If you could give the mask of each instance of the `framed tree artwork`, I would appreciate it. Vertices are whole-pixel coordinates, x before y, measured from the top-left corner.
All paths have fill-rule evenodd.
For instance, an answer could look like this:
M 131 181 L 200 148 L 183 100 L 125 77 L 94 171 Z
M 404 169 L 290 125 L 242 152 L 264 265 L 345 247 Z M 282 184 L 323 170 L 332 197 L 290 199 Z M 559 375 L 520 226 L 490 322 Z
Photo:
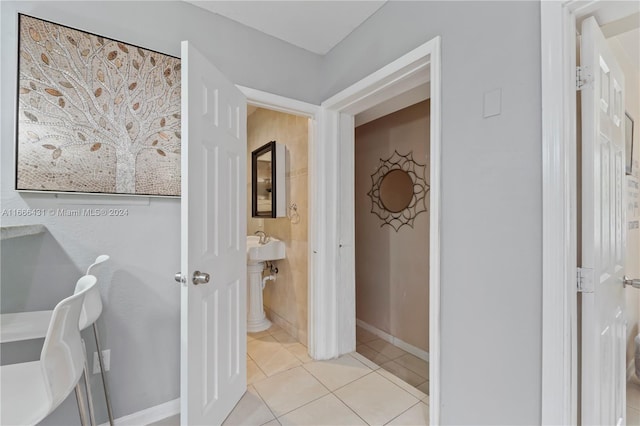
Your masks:
M 180 196 L 181 116 L 181 59 L 25 15 L 19 14 L 19 45 L 16 160 L 16 190 L 170 196 Z

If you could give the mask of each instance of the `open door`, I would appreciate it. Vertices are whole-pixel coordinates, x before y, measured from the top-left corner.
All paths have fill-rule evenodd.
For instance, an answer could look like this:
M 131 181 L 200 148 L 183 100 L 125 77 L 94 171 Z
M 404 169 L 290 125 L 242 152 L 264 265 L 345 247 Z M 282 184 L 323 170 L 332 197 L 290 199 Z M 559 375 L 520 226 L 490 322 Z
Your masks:
M 181 279 L 181 425 L 220 425 L 246 391 L 246 150 L 246 100 L 240 91 L 231 83 L 188 42 L 182 43 L 182 185 L 181 212 L 181 275 L 175 278 Z
M 582 425 L 621 425 L 625 423 L 625 346 L 626 338 L 625 299 L 623 285 L 625 249 L 625 219 L 623 199 L 623 186 L 625 170 L 624 119 L 624 80 L 623 75 L 595 19 L 591 17 L 582 23 L 581 57 L 584 85 L 581 92 L 582 124 L 582 269 L 583 284 L 582 305 L 582 388 Z

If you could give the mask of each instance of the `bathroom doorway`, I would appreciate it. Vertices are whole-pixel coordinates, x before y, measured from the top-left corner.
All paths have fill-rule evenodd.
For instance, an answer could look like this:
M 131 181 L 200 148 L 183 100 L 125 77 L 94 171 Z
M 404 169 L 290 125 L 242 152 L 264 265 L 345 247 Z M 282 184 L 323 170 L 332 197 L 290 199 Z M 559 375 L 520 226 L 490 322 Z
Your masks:
M 429 189 L 430 160 L 429 155 L 430 111 L 429 84 L 426 83 L 355 116 L 355 279 L 356 301 L 356 351 L 385 370 L 427 395 L 429 391 Z
M 248 103 L 247 110 L 247 234 L 264 233 L 265 237 L 282 241 L 285 245 L 285 258 L 263 263 L 261 272 L 263 305 L 265 315 L 270 324 L 266 323 L 255 332 L 249 332 L 247 336 L 247 380 L 249 384 L 297 366 L 310 360 L 308 352 L 309 225 L 309 204 L 308 200 L 309 176 L 309 141 L 310 117 L 283 112 Z M 280 218 L 252 217 L 252 153 L 272 141 L 285 147 L 285 211 Z M 258 202 L 267 202 L 271 195 L 271 188 L 267 188 L 265 193 L 258 191 L 256 197 L 261 198 Z M 256 290 L 249 287 L 248 291 Z

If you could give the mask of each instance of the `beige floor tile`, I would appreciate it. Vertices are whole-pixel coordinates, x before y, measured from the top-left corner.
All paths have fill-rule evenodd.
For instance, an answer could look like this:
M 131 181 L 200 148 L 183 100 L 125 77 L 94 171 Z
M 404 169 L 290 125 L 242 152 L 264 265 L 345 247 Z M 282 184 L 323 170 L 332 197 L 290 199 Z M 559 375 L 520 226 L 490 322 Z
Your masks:
M 297 367 L 261 381 L 254 385 L 259 394 L 269 407 L 274 414 L 279 417 L 329 393 L 325 387 L 307 371 L 301 367 Z
M 267 353 L 261 354 L 258 358 L 252 357 L 261 370 L 269 377 L 281 372 L 302 365 L 301 361 L 284 347 L 280 346 L 279 347 Z
M 376 369 L 376 373 L 387 379 L 399 387 L 412 395 L 416 398 L 421 400 L 428 396 L 420 390 L 404 381 L 392 373 L 382 368 L 377 370 Z
M 261 426 L 279 426 L 282 424 L 276 419 L 273 420 L 269 422 Z
M 298 343 L 298 340 L 283 330 L 280 331 L 271 335 L 279 342 L 284 345 L 289 344 L 293 344 Z
M 253 386 L 249 386 L 246 392 L 224 422 L 223 425 L 234 426 L 247 426 L 252 425 L 259 426 L 276 418 L 260 397 Z
M 361 327 L 356 326 L 356 341 L 360 343 L 365 343 L 374 340 L 378 339 L 378 336 L 368 331 Z
M 281 327 L 277 325 L 272 323 L 271 327 L 267 330 L 265 331 L 271 334 L 280 333 L 278 332 L 284 331 Z
M 354 358 L 348 355 L 344 355 L 339 358 L 333 360 L 323 361 L 315 361 L 304 365 L 304 368 L 308 371 L 330 390 L 333 391 L 372 372 L 370 368 Z
M 415 387 L 425 382 L 427 378 L 418 375 L 412 371 L 405 367 L 399 364 L 395 361 L 390 361 L 381 365 L 382 368 L 392 373 L 404 381 Z
M 391 421 L 386 425 L 393 426 L 429 426 L 429 407 L 422 402 L 418 403 Z
M 250 332 L 247 333 L 248 336 L 255 339 L 258 338 L 271 335 L 269 334 L 271 333 L 267 330 L 264 330 L 264 331 L 252 333 Z
M 429 363 L 409 353 L 393 360 L 396 361 L 395 362 L 412 371 L 422 377 L 429 378 Z
M 419 399 L 404 391 L 394 384 L 375 372 L 363 377 L 335 391 L 334 394 L 368 423 L 378 425 L 384 424 L 393 419 L 417 403 Z
M 390 361 L 390 358 L 386 357 L 387 356 L 381 354 L 377 351 L 364 344 L 357 346 L 356 351 L 371 361 L 379 366 L 384 363 Z
M 640 410 L 640 386 L 634 383 L 627 383 L 627 406 Z
M 296 343 L 294 344 L 286 346 L 286 349 L 299 359 L 303 363 L 310 362 L 314 360 L 308 355 L 308 348 L 300 343 Z
M 302 425 L 316 426 L 319 425 L 327 426 L 332 425 L 346 425 L 344 426 L 367 425 L 364 421 L 333 394 L 329 394 L 325 396 L 299 408 L 279 418 L 280 423 L 285 426 Z
M 247 360 L 247 384 L 250 385 L 254 383 L 267 377 L 260 369 L 256 363 L 248 357 Z
M 423 383 L 417 386 L 415 387 L 422 392 L 427 395 L 429 394 L 429 382 L 428 380 Z
M 381 339 L 377 339 L 366 343 L 366 345 L 375 350 L 379 352 L 383 355 L 391 359 L 394 359 L 403 356 L 407 354 L 407 352 Z
M 247 343 L 247 352 L 255 362 L 259 357 L 265 356 L 281 347 L 281 344 L 274 339 L 271 335 L 267 335 L 262 337 L 254 339 L 254 340 Z
M 626 416 L 627 426 L 640 426 L 640 410 L 635 409 L 631 407 L 627 406 L 626 411 Z
M 363 355 L 357 352 L 352 352 L 348 355 L 350 355 L 355 359 L 361 362 L 371 369 L 376 370 L 380 368 L 380 366 L 369 359 L 367 358 Z M 366 347 L 369 349 L 371 348 Z

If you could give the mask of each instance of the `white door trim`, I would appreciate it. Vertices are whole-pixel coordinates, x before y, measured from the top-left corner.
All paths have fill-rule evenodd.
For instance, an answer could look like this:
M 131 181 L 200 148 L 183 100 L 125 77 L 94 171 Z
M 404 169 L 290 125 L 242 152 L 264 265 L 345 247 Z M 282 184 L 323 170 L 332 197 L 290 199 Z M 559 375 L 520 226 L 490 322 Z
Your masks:
M 543 162 L 543 298 L 541 419 L 543 425 L 577 424 L 577 323 L 576 270 L 577 266 L 576 199 L 576 83 L 575 18 L 565 2 L 541 2 L 542 151 Z
M 441 180 L 441 38 L 436 37 L 342 91 L 322 103 L 322 119 L 319 123 L 322 145 L 318 163 L 324 183 L 321 196 L 324 203 L 326 233 L 324 243 L 323 273 L 322 286 L 317 288 L 316 297 L 323 300 L 320 316 L 326 319 L 317 330 L 324 336 L 326 345 L 320 355 L 324 358 L 330 358 L 355 350 L 355 280 L 354 247 L 355 235 L 354 218 L 355 214 L 354 197 L 354 115 L 382 102 L 396 94 L 418 86 L 431 79 L 430 154 L 431 167 L 430 178 L 430 303 L 429 351 L 430 355 L 430 424 L 439 424 L 440 410 L 440 270 Z
M 321 309 L 319 299 L 314 297 L 322 283 L 322 277 L 318 277 L 318 271 L 322 269 L 317 266 L 323 260 L 317 255 L 322 252 L 317 248 L 322 245 L 325 232 L 325 225 L 322 220 L 322 210 L 315 207 L 321 205 L 319 199 L 314 194 L 319 193 L 318 188 L 322 186 L 322 177 L 319 173 L 317 147 L 317 141 L 321 140 L 318 134 L 320 110 L 319 106 L 259 90 L 237 85 L 238 89 L 245 95 L 249 104 L 285 113 L 305 116 L 309 117 L 308 138 L 308 191 L 309 195 L 308 222 L 309 226 L 308 257 L 308 344 L 309 354 L 315 359 L 319 359 L 318 353 L 322 353 L 325 340 L 318 340 L 324 334 L 317 332 L 317 328 L 324 329 L 323 317 L 318 316 L 317 312 Z

